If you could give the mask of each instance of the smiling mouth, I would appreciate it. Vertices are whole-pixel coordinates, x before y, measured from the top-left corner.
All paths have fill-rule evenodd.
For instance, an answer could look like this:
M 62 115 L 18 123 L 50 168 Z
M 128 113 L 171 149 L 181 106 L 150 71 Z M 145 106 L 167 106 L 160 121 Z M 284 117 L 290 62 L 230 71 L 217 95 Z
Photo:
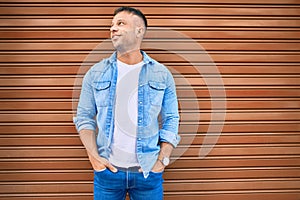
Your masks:
M 115 39 L 120 37 L 120 35 L 114 35 L 113 34 L 112 39 Z

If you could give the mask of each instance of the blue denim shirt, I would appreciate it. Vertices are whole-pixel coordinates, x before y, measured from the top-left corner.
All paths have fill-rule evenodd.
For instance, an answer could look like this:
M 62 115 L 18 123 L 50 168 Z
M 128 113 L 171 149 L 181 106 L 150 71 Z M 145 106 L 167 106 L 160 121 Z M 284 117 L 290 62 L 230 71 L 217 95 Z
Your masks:
M 179 116 L 178 111 L 178 105 L 175 84 L 173 77 L 166 67 L 148 56 L 145 52 L 141 51 L 143 55 L 143 60 L 144 64 L 139 75 L 138 94 L 137 139 L 136 148 L 138 161 L 146 178 L 157 160 L 160 149 L 160 142 L 167 142 L 176 147 L 180 140 L 178 133 Z M 112 141 L 112 137 L 114 132 L 114 112 L 117 78 L 118 74 L 117 65 L 117 55 L 115 51 L 110 58 L 104 59 L 100 62 L 94 65 L 86 74 L 83 80 L 81 93 L 77 110 L 77 116 L 73 119 L 78 131 L 85 129 L 98 131 L 97 138 L 97 147 L 100 156 L 108 159 L 110 154 L 110 145 Z M 159 125 L 159 114 L 160 116 L 161 125 Z

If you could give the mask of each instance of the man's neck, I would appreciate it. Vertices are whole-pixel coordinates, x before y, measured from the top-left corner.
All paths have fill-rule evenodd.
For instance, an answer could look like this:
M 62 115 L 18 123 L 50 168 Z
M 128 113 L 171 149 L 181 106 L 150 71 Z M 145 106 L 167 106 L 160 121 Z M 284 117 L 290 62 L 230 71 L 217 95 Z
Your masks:
M 143 56 L 139 48 L 138 50 L 136 50 L 128 52 L 123 53 L 119 52 L 117 52 L 117 57 L 119 61 L 120 59 L 120 61 L 129 65 L 133 65 L 139 63 L 143 60 Z

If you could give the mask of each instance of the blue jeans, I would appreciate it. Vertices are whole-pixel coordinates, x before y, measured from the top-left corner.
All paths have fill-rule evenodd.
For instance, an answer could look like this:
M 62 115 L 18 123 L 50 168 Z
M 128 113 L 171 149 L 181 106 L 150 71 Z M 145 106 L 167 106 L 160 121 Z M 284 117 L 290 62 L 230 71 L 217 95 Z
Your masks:
M 144 178 L 143 173 L 136 172 L 130 171 L 120 171 L 114 173 L 107 169 L 103 171 L 97 172 L 96 170 L 94 173 L 94 200 L 125 200 L 127 192 L 129 194 L 130 200 L 163 200 L 163 179 L 162 177 L 163 173 L 157 173 L 151 172 L 147 178 Z

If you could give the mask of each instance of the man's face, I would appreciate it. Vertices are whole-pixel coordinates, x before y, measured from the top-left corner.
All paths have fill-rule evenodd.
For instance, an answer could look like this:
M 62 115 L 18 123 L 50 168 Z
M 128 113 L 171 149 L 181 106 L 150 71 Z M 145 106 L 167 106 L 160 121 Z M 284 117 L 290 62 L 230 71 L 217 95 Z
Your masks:
M 137 36 L 138 20 L 138 16 L 136 16 L 130 13 L 126 12 L 121 12 L 114 16 L 114 17 L 112 21 L 112 25 L 110 29 L 112 42 L 115 49 L 119 50 L 120 51 L 126 51 L 136 50 L 137 47 L 139 47 L 140 43 Z

